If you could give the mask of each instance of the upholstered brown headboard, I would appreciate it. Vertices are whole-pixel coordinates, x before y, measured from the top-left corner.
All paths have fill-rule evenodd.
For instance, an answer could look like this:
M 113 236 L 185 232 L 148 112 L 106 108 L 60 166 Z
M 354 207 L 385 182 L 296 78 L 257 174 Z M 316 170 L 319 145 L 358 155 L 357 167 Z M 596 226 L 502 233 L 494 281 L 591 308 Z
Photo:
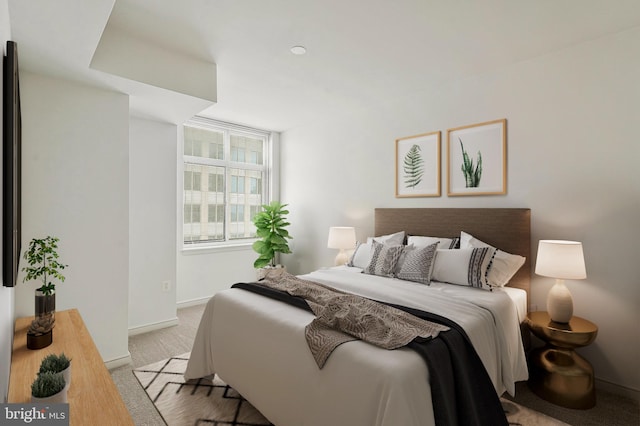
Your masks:
M 464 231 L 485 242 L 504 251 L 526 257 L 526 262 L 511 280 L 508 286 L 524 289 L 529 297 L 531 273 L 530 209 L 522 208 L 376 208 L 375 213 L 375 235 L 379 236 L 401 231 L 405 231 L 407 235 L 416 235 L 440 237 L 459 237 L 460 231 Z

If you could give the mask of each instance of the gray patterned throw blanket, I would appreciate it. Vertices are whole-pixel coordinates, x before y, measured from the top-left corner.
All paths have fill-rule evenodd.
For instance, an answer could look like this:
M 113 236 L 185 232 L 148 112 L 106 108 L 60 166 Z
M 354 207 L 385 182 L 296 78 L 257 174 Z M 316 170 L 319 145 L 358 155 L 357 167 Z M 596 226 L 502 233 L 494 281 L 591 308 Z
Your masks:
M 389 350 L 400 348 L 418 338 L 427 339 L 434 338 L 442 331 L 449 330 L 449 327 L 425 320 L 398 309 L 355 295 L 343 292 L 315 282 L 300 279 L 290 274 L 284 273 L 277 276 L 268 276 L 259 283 L 269 287 L 302 298 L 306 301 L 316 317 L 305 329 L 307 343 L 318 366 L 322 368 L 333 350 L 342 343 L 359 339 Z

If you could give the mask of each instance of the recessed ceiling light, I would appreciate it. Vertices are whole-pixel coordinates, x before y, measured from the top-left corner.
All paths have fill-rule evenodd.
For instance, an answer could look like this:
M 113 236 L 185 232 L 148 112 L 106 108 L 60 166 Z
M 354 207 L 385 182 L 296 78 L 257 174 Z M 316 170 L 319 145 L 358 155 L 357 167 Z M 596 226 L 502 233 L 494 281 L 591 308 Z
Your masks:
M 290 50 L 293 54 L 298 55 L 304 55 L 306 52 L 306 48 L 303 46 L 293 46 Z

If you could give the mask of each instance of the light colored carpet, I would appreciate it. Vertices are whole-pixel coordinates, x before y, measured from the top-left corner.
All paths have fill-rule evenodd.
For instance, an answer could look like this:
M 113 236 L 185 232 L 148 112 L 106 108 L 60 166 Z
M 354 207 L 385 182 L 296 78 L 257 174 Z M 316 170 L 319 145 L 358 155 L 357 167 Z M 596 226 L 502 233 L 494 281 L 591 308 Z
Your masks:
M 272 424 L 238 393 L 216 376 L 213 381 L 204 379 L 185 381 L 183 376 L 189 357 L 189 352 L 133 370 L 134 374 L 162 417 L 169 426 L 204 424 L 240 426 L 268 426 Z M 503 398 L 502 402 L 510 425 L 535 426 L 562 426 L 567 424 L 507 400 Z

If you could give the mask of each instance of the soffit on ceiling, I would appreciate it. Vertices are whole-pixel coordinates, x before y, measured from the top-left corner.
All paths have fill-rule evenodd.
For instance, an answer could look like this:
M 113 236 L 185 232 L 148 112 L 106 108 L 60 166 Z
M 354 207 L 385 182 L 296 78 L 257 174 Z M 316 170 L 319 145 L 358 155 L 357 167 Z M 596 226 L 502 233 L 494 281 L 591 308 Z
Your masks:
M 277 130 L 283 130 L 333 115 L 338 116 L 416 92 L 433 90 L 442 85 L 640 25 L 640 3 L 636 0 L 617 0 L 605 2 L 598 0 L 539 0 L 532 2 L 505 0 L 470 1 L 466 0 L 401 0 L 394 2 L 378 0 L 323 1 L 299 0 L 137 0 L 99 1 L 64 0 L 62 12 L 43 0 L 22 1 L 10 0 L 12 31 L 24 39 L 28 66 L 44 70 L 64 67 L 68 75 L 79 74 L 91 80 L 86 58 L 97 45 L 96 33 L 107 25 L 165 49 L 217 64 L 218 102 L 201 113 L 215 118 Z M 14 9 L 25 9 L 40 16 L 19 19 L 14 25 Z M 306 46 L 308 53 L 302 56 L 291 55 L 288 48 L 298 44 Z M 59 50 L 73 50 L 64 54 L 84 58 L 60 64 Z M 34 2 L 44 6 L 42 11 L 26 5 Z M 77 30 L 78 43 L 67 43 Z M 53 36 L 53 43 L 45 43 Z

